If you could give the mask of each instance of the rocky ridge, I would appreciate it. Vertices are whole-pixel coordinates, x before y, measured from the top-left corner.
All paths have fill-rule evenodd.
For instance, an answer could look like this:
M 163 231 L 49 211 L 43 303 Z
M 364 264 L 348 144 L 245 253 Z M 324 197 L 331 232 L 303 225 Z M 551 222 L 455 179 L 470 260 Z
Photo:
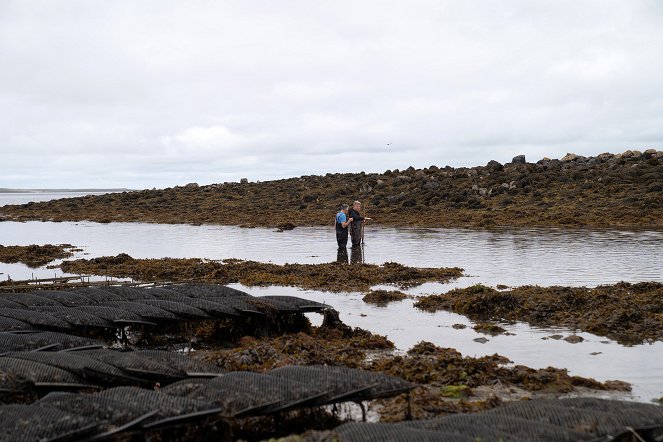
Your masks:
M 650 149 L 643 152 L 631 150 L 618 154 L 604 153 L 590 158 L 570 153 L 559 159 L 545 158 L 534 163 L 528 163 L 523 155 L 516 156 L 511 163 L 502 164 L 493 160 L 484 166 L 452 168 L 432 166 L 423 169 L 389 170 L 382 173 L 327 174 L 253 183 L 248 181 L 200 186 L 194 183 L 172 188 L 117 193 L 0 207 L 0 218 L 7 220 L 33 220 L 114 222 L 118 221 L 141 222 L 239 225 L 247 227 L 266 226 L 288 230 L 297 226 L 330 225 L 339 205 L 358 199 L 364 203 L 364 213 L 382 225 L 446 227 L 543 226 L 593 227 L 663 226 L 663 151 Z

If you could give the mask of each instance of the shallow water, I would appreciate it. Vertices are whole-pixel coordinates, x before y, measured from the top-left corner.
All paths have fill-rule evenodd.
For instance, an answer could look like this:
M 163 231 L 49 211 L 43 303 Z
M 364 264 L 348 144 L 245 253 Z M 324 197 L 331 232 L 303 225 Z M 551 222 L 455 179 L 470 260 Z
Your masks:
M 437 293 L 477 283 L 490 285 L 503 284 L 511 286 L 530 284 L 546 285 L 593 286 L 618 282 L 663 281 L 663 231 L 528 229 L 473 230 L 459 229 L 403 229 L 367 227 L 363 259 L 369 263 L 398 262 L 412 266 L 445 267 L 456 266 L 464 268 L 467 276 L 447 284 L 428 283 L 407 291 L 412 294 Z M 634 383 L 633 399 L 649 400 L 663 395 L 663 343 L 626 347 L 604 338 L 580 332 L 585 341 L 578 344 L 540 338 L 557 333 L 569 336 L 570 330 L 533 328 L 521 323 L 503 325 L 516 336 L 489 337 L 485 345 L 472 340 L 482 336 L 471 329 L 457 330 L 450 327 L 456 323 L 472 325 L 466 317 L 447 312 L 425 313 L 412 307 L 412 300 L 393 303 L 386 307 L 378 307 L 363 303 L 358 293 L 338 294 L 284 287 L 246 288 L 252 294 L 288 294 L 326 302 L 339 310 L 344 323 L 387 335 L 403 351 L 423 339 L 441 346 L 457 348 L 463 355 L 476 356 L 498 353 L 508 357 L 516 363 L 534 367 L 552 366 L 569 369 L 572 374 L 594 377 L 598 380 L 618 379 Z M 0 222 L 0 244 L 11 245 L 70 243 L 85 249 L 76 256 L 91 257 L 127 253 L 136 258 L 197 257 L 212 259 L 237 258 L 279 263 L 321 263 L 337 260 L 333 228 L 297 228 L 291 231 L 276 232 L 272 229 L 249 229 L 221 226 L 202 226 L 125 223 L 100 224 L 94 223 Z M 0 278 L 20 279 L 61 276 L 61 272 L 45 269 L 31 269 L 19 264 L 0 264 Z
M 84 191 L 80 192 L 62 191 L 26 191 L 24 192 L 0 192 L 0 207 L 7 205 L 16 205 L 25 204 L 31 202 L 41 202 L 64 198 L 82 197 L 88 195 L 103 195 L 112 191 Z

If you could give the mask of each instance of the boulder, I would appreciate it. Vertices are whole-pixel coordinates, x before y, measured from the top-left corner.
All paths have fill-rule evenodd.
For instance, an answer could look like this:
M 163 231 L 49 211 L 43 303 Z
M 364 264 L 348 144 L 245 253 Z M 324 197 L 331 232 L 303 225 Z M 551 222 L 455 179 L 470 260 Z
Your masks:
M 424 183 L 423 188 L 426 189 L 430 190 L 439 188 L 440 187 L 440 183 L 434 180 L 431 180 Z
M 492 160 L 487 163 L 486 167 L 489 172 L 498 172 L 503 170 L 503 165 L 495 160 Z
M 511 160 L 512 164 L 526 164 L 526 159 L 525 155 L 517 155 Z
M 248 184 L 248 179 L 246 178 L 241 178 L 240 181 L 241 184 Z
M 575 161 L 580 157 L 578 155 L 571 153 L 567 153 L 564 157 L 560 159 L 560 161 L 564 162 L 568 162 Z

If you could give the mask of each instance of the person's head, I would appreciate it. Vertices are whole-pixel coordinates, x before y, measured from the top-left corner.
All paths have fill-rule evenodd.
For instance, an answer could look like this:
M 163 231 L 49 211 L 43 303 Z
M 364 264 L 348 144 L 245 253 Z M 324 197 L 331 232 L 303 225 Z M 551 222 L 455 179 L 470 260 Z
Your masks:
M 342 204 L 341 207 L 341 211 L 345 213 L 346 214 L 348 213 L 349 209 L 349 208 L 348 204 Z
M 354 201 L 353 205 L 353 209 L 357 211 L 359 211 L 361 208 L 361 202 L 357 201 Z

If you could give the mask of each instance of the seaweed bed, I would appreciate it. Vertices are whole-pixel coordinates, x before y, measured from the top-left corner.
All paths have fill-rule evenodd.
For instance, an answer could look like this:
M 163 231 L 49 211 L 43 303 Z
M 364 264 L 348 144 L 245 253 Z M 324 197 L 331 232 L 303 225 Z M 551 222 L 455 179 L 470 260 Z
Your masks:
M 80 250 L 69 244 L 65 244 L 53 245 L 49 244 L 43 245 L 33 245 L 24 246 L 6 246 L 0 245 L 0 262 L 7 263 L 15 263 L 20 262 L 25 264 L 30 267 L 35 268 L 42 266 L 57 259 L 67 258 L 73 255 L 73 252 Z
M 0 220 L 35 220 L 116 222 L 120 221 L 165 223 L 222 224 L 278 227 L 281 231 L 295 228 L 294 224 L 279 224 L 282 219 L 292 219 L 293 210 L 297 211 L 297 225 L 328 225 L 340 203 L 361 199 L 364 204 L 364 213 L 381 225 L 450 227 L 535 226 L 661 226 L 663 218 L 663 152 L 651 149 L 644 152 L 629 151 L 616 155 L 605 153 L 592 158 L 569 154 L 560 159 L 545 159 L 528 164 L 522 156 L 505 165 L 492 160 L 484 166 L 455 168 L 431 166 L 424 169 L 388 170 L 383 173 L 328 174 L 324 176 L 306 176 L 265 182 L 200 185 L 193 183 L 172 188 L 125 192 L 0 207 Z
M 393 284 L 403 287 L 413 286 L 429 281 L 445 282 L 462 276 L 462 268 L 414 268 L 391 262 L 380 265 L 365 264 L 361 265 L 344 265 L 336 263 L 314 264 L 289 264 L 281 265 L 231 259 L 220 262 L 195 258 L 187 259 L 164 258 L 160 259 L 135 259 L 125 253 L 112 257 L 103 257 L 86 260 L 65 261 L 59 266 L 63 272 L 75 274 L 91 274 L 124 278 L 128 277 L 145 282 L 184 281 L 192 280 L 222 284 L 240 283 L 246 286 L 259 286 L 272 285 L 295 286 L 307 289 L 318 289 L 332 291 L 365 291 L 375 284 Z
M 408 395 L 379 400 L 372 405 L 379 413 L 381 421 L 394 422 L 411 418 L 418 419 L 429 418 L 449 413 L 472 412 L 494 407 L 507 400 L 537 397 L 556 397 L 581 389 L 596 391 L 630 391 L 629 385 L 619 381 L 598 382 L 592 379 L 568 375 L 567 370 L 554 368 L 534 369 L 523 366 L 505 367 L 509 360 L 496 354 L 479 358 L 464 357 L 454 349 L 438 347 L 428 342 L 420 342 L 401 357 L 390 352 L 394 345 L 385 338 L 360 329 L 313 327 L 310 333 L 287 334 L 274 339 L 244 338 L 235 348 L 200 352 L 200 357 L 227 370 L 245 370 L 263 372 L 287 365 L 313 365 L 318 364 L 348 366 L 392 375 L 421 385 Z
M 454 289 L 444 294 L 427 296 L 420 299 L 413 305 L 418 308 L 428 311 L 447 310 L 466 315 L 472 318 L 513 321 L 523 321 L 536 325 L 559 326 L 586 331 L 601 336 L 605 336 L 624 344 L 636 344 L 648 341 L 663 341 L 663 283 L 645 282 L 634 284 L 622 282 L 612 285 L 603 285 L 595 288 L 555 286 L 551 287 L 525 286 L 503 291 L 480 285 L 462 289 Z

